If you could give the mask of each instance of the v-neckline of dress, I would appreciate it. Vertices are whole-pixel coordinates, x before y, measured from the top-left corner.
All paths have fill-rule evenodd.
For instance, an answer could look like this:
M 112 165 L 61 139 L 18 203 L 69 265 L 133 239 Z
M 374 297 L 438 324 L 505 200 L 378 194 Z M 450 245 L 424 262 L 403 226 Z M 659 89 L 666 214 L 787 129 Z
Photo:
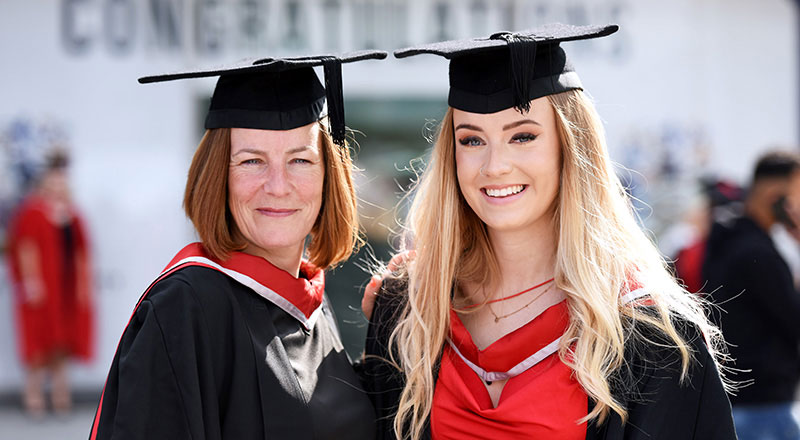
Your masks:
M 479 349 L 455 310 L 451 310 L 451 321 L 450 342 L 459 353 L 472 363 L 486 371 L 495 372 L 506 372 L 523 362 L 533 354 L 545 348 L 561 337 L 569 324 L 569 315 L 566 300 L 562 300 L 546 309 L 541 313 L 521 326 L 499 338 L 483 349 Z M 524 346 L 524 350 L 517 349 Z

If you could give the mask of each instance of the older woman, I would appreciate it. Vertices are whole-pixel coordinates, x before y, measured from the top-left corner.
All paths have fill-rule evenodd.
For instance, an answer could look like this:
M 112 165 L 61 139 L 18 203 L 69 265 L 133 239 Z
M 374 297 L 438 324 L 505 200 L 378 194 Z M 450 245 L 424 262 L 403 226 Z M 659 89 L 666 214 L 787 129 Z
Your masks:
M 340 63 L 386 56 L 382 52 L 365 52 L 339 58 L 329 57 L 255 60 L 224 69 L 142 78 L 142 83 L 220 74 L 206 120 L 207 131 L 193 158 L 183 204 L 202 241 L 183 248 L 141 297 L 119 344 L 93 424 L 91 439 L 159 438 L 230 439 L 290 438 L 295 439 L 373 439 L 373 411 L 344 352 L 324 291 L 324 270 L 348 258 L 358 239 L 356 203 L 351 176 L 351 159 L 345 143 L 340 80 Z M 323 88 L 311 67 L 324 64 L 328 91 Z M 331 118 L 325 117 L 326 94 Z
M 379 438 L 442 439 L 484 438 L 521 439 L 735 439 L 729 404 L 716 364 L 715 340 L 720 332 L 708 322 L 696 298 L 676 284 L 654 246 L 636 224 L 628 199 L 612 169 L 600 120 L 559 42 L 610 35 L 617 27 L 551 25 L 524 33 L 499 33 L 489 38 L 433 44 L 394 53 L 399 57 L 428 52 L 450 58 L 450 108 L 444 117 L 429 163 L 419 180 L 405 226 L 416 255 L 405 265 L 405 278 L 386 282 L 386 292 L 378 296 L 367 339 L 367 377 L 378 415 Z

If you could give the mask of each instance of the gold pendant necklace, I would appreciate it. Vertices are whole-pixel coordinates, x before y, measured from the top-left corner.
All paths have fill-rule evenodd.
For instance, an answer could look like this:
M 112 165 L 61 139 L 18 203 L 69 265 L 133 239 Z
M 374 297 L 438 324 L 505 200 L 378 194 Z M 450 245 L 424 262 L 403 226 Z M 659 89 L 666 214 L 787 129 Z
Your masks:
M 528 303 L 521 307 L 509 313 L 502 315 L 498 316 L 493 310 L 490 304 L 487 303 L 490 312 L 494 317 L 495 324 L 497 323 L 502 319 L 506 318 L 515 314 L 525 309 L 535 302 L 539 298 L 547 292 L 553 287 L 551 283 L 547 288 L 543 290 L 538 294 L 533 297 Z

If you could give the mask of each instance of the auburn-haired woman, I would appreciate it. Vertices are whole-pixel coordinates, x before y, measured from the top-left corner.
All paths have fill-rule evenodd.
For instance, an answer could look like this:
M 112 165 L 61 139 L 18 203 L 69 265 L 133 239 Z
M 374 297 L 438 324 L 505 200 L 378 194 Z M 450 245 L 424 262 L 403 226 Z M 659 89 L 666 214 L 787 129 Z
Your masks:
M 373 439 L 373 410 L 344 351 L 324 291 L 324 270 L 348 258 L 359 239 L 351 159 L 344 137 L 340 83 L 340 63 L 386 56 L 378 51 L 340 58 L 261 59 L 224 69 L 144 78 L 143 82 L 220 75 L 205 123 L 207 130 L 192 160 L 183 205 L 201 240 L 182 249 L 140 299 L 119 344 L 94 421 L 91 438 L 224 439 L 290 438 L 295 439 Z M 323 89 L 312 67 L 323 63 L 328 89 Z
M 398 57 L 430 52 L 450 58 L 450 102 L 428 163 L 417 184 L 406 223 L 405 241 L 416 255 L 407 259 L 401 278 L 387 278 L 372 313 L 366 352 L 368 389 L 376 407 L 379 438 L 442 439 L 485 438 L 510 439 L 735 439 L 728 400 L 717 367 L 719 331 L 709 323 L 698 301 L 675 282 L 653 244 L 639 228 L 608 156 L 601 121 L 558 43 L 612 34 L 618 27 L 551 25 L 525 33 L 499 33 L 487 39 L 438 43 L 396 52 Z M 372 282 L 365 295 L 366 313 L 377 282 Z

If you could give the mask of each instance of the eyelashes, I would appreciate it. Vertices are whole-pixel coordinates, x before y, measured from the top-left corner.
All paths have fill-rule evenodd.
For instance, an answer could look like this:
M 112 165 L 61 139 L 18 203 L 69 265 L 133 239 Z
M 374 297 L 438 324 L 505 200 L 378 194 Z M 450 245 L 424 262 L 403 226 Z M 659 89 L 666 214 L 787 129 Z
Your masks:
M 531 133 L 521 133 L 513 136 L 512 139 L 513 142 L 522 143 L 530 142 L 536 140 L 537 136 Z
M 246 159 L 236 162 L 231 162 L 230 165 L 233 166 L 258 167 L 266 166 L 265 160 L 258 158 L 252 158 L 250 159 Z M 313 164 L 317 163 L 314 160 L 306 158 L 301 158 L 299 157 L 290 159 L 288 163 L 291 164 L 302 165 Z
M 476 136 L 469 136 L 464 138 L 458 140 L 458 142 L 463 146 L 480 146 L 484 144 L 483 140 L 482 140 Z
M 472 147 L 482 146 L 486 144 L 484 140 L 477 136 L 467 136 L 462 138 L 458 139 L 458 143 L 463 146 Z M 530 133 L 524 132 L 526 133 L 518 133 L 513 136 L 512 137 L 509 142 L 514 143 L 518 143 L 522 144 L 526 143 L 531 142 L 537 139 L 537 135 Z

